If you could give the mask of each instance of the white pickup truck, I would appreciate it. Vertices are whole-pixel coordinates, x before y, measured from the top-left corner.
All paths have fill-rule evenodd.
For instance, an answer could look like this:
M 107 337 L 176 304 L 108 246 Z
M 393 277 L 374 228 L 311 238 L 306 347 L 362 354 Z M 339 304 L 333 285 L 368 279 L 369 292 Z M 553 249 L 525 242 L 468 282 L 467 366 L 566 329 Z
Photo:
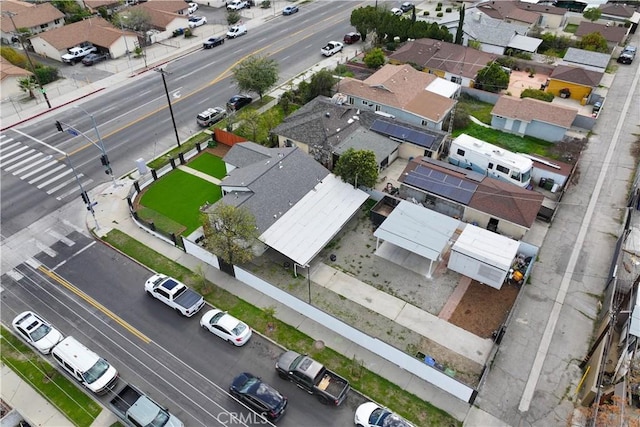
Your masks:
M 145 290 L 148 296 L 158 299 L 170 307 L 187 317 L 191 317 L 203 307 L 204 303 L 203 297 L 182 283 L 175 279 L 162 274 L 155 274 L 145 282 Z
M 94 46 L 79 46 L 68 49 L 68 53 L 61 56 L 62 61 L 69 64 L 73 64 L 82 60 L 88 54 L 97 52 L 97 48 Z
M 322 56 L 323 55 L 327 57 L 334 55 L 336 53 L 340 52 L 343 48 L 343 44 L 342 42 L 334 41 L 329 41 L 326 46 L 321 49 Z
M 250 8 L 249 3 L 245 0 L 233 0 L 233 1 L 227 4 L 226 6 L 227 10 L 232 11 L 237 11 L 241 10 L 245 8 Z

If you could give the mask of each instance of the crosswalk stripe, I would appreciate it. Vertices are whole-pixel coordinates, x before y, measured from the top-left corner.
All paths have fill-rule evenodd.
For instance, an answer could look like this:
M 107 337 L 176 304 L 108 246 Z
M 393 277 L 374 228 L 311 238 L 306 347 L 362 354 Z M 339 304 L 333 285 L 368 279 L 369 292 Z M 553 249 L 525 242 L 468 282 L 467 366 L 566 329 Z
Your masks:
M 10 142 L 13 141 L 13 138 L 9 138 L 6 140 L 0 141 L 0 147 L 5 144 Z M 4 136 L 6 135 L 2 135 L 2 138 L 6 137 Z
M 26 152 L 20 154 L 7 160 L 7 161 L 3 163 L 0 160 L 0 168 L 8 165 L 16 161 L 21 159 L 26 156 L 36 151 L 35 149 L 31 149 Z M 7 169 L 5 168 L 5 170 L 9 170 Z
M 62 164 L 55 168 L 45 172 L 39 176 L 27 182 L 30 184 L 33 184 L 58 171 L 68 166 Z
M 9 150 L 11 149 L 22 145 L 19 142 L 5 148 L 0 149 L 0 153 L 4 152 L 5 150 Z
M 14 176 L 22 173 L 29 169 L 30 169 L 43 162 L 50 160 L 51 158 L 52 157 L 48 156 L 39 159 L 29 164 L 25 167 L 15 171 L 13 173 Z M 14 165 L 7 169 L 9 172 L 9 170 L 14 168 L 19 165 Z
M 53 165 L 59 163 L 55 160 L 52 160 L 46 164 L 24 175 L 19 177 L 20 178 L 24 180 L 25 179 L 49 167 Z
M 62 199 L 74 194 L 77 194 L 78 197 L 80 197 L 80 191 L 79 187 L 71 190 L 56 197 L 56 199 L 60 201 Z M 87 188 L 93 181 L 92 179 L 88 179 L 87 181 L 81 183 L 81 184 L 83 188 Z
M 71 169 L 67 169 L 67 170 L 57 175 L 53 178 L 46 181 L 37 186 L 38 189 L 41 189 L 46 186 L 56 181 L 72 172 L 72 170 Z
M 62 188 L 75 181 L 76 181 L 76 178 L 74 176 L 66 181 L 55 187 L 47 191 L 47 194 L 51 195 L 52 194 L 56 192 Z M 78 178 L 80 178 L 84 175 L 80 174 L 79 173 Z
M 6 171 L 9 172 L 17 168 L 26 163 L 29 163 L 30 167 L 34 165 L 34 163 L 30 163 L 28 162 L 32 162 L 35 159 L 43 155 L 43 153 L 41 152 L 36 152 L 36 153 L 28 158 L 21 161 L 10 166 L 5 168 Z M 40 160 L 43 161 L 47 159 L 43 158 Z

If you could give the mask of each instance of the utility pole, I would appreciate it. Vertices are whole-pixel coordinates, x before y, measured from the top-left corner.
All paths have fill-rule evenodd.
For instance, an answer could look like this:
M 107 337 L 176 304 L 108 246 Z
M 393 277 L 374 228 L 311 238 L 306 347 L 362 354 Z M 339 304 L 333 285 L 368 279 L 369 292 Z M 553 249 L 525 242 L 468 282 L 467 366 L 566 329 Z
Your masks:
M 169 94 L 167 85 L 165 77 L 165 74 L 171 74 L 163 69 L 159 68 L 155 68 L 154 71 L 158 72 L 162 75 L 162 79 L 168 103 L 170 113 L 174 130 L 175 135 L 178 147 L 181 146 L 179 137 L 172 107 L 171 99 Z
M 42 85 L 38 76 L 35 72 L 35 68 L 28 51 L 25 46 L 23 38 L 21 36 L 17 36 L 18 39 L 27 58 L 36 81 L 40 90 L 43 95 L 46 102 L 49 108 L 53 108 L 51 104 L 46 93 L 46 91 Z M 15 24 L 13 17 L 18 14 L 10 11 L 2 11 L 2 14 L 9 17 L 13 27 L 18 34 L 18 29 Z

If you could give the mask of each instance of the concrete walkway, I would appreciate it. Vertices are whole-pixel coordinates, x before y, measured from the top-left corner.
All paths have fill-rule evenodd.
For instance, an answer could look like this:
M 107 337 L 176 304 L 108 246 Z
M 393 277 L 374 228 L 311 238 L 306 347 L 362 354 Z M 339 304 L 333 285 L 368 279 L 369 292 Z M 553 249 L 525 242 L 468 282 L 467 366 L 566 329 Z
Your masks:
M 10 368 L 3 364 L 1 368 L 1 385 L 0 393 L 4 402 L 5 402 L 20 414 L 22 419 L 26 421 L 32 426 L 46 426 L 57 427 L 70 425 L 73 423 L 55 407 L 13 371 Z M 119 420 L 111 411 L 103 407 L 103 409 L 91 425 L 91 427 L 108 427 Z

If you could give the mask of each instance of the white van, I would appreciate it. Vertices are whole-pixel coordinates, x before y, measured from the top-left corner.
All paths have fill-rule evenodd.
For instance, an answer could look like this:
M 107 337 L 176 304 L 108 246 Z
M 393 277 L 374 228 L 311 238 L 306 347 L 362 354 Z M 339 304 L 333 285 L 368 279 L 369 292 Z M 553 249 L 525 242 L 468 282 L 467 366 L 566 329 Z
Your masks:
M 117 370 L 113 367 L 105 360 L 89 349 L 80 343 L 74 337 L 67 337 L 54 347 L 51 353 L 53 357 L 60 366 L 84 386 L 96 394 L 101 394 L 113 388 L 117 382 L 119 376 Z
M 233 25 L 235 26 L 231 26 L 226 34 L 227 39 L 228 38 L 236 38 L 243 35 L 247 33 L 247 29 L 245 25 Z

